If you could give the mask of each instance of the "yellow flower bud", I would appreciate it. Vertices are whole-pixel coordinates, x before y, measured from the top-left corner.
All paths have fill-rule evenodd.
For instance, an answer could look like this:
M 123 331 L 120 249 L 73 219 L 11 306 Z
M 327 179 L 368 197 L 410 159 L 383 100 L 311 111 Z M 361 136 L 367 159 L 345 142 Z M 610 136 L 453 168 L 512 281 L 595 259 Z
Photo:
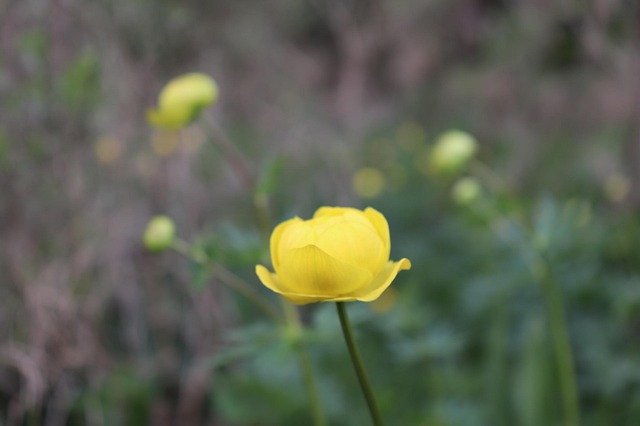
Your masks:
M 435 144 L 431 150 L 429 160 L 429 169 L 436 173 L 455 173 L 461 170 L 475 154 L 477 150 L 477 142 L 475 138 L 468 133 L 457 130 L 450 130 L 439 136 Z
M 353 188 L 357 195 L 363 198 L 374 198 L 380 195 L 384 189 L 385 185 L 385 177 L 378 169 L 366 167 L 358 170 L 353 176 L 352 183 Z
M 455 202 L 460 205 L 469 205 L 478 199 L 482 191 L 481 185 L 476 178 L 470 177 L 464 177 L 457 181 L 452 190 L 452 197 Z
M 190 73 L 172 79 L 162 90 L 159 96 L 157 109 L 152 109 L 147 112 L 148 121 L 155 126 L 167 130 L 177 130 L 189 124 L 199 117 L 202 110 L 217 100 L 218 92 L 218 87 L 215 81 L 205 74 L 197 73 Z
M 143 243 L 146 248 L 151 251 L 156 252 L 162 251 L 170 247 L 174 240 L 175 236 L 175 225 L 172 219 L 163 215 L 156 216 L 150 220 L 143 234 Z
M 411 269 L 411 262 L 405 258 L 395 262 L 389 260 L 390 250 L 390 239 L 387 221 L 381 213 L 370 207 L 362 211 L 354 208 L 322 207 L 315 212 L 313 219 L 303 220 L 297 217 L 283 222 L 274 229 L 270 241 L 271 258 L 275 273 L 260 265 L 256 265 L 256 272 L 260 280 L 265 286 L 296 304 L 302 304 L 325 301 L 372 301 L 378 298 L 391 283 L 399 271 Z

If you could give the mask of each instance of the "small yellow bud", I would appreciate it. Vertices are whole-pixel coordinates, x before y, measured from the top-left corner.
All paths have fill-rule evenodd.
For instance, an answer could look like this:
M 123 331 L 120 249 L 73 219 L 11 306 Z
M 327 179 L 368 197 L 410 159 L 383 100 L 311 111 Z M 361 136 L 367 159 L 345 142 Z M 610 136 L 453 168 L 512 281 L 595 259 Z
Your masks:
M 354 175 L 352 181 L 352 187 L 357 195 L 363 198 L 370 199 L 379 196 L 385 188 L 385 177 L 378 169 L 366 167 L 358 170 Z
M 435 144 L 431 150 L 429 160 L 429 168 L 432 172 L 449 174 L 459 172 L 470 161 L 477 151 L 477 141 L 471 134 L 458 130 L 450 130 L 439 136 Z
M 163 88 L 159 96 L 157 109 L 152 109 L 147 112 L 148 121 L 155 126 L 167 130 L 179 130 L 198 118 L 202 110 L 216 101 L 218 94 L 218 87 L 215 81 L 205 74 L 197 73 L 189 73 L 173 79 Z
M 150 220 L 143 234 L 143 242 L 145 247 L 149 250 L 155 252 L 160 252 L 170 247 L 174 240 L 175 236 L 175 224 L 172 219 L 163 215 L 156 216 Z
M 474 177 L 464 177 L 457 181 L 452 190 L 452 197 L 455 202 L 460 205 L 469 205 L 478 199 L 482 191 L 480 183 Z

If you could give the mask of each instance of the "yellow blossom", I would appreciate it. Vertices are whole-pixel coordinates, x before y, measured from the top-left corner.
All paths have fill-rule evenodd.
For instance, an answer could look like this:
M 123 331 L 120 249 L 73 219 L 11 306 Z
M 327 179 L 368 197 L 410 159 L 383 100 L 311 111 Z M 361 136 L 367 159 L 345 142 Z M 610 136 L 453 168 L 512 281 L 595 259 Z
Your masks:
M 147 112 L 147 117 L 150 123 L 157 127 L 167 130 L 177 130 L 182 128 L 198 118 L 203 109 L 215 102 L 218 95 L 218 87 L 215 81 L 205 74 L 197 73 L 190 73 L 172 79 L 162 90 L 159 96 L 158 107 Z
M 385 177 L 378 169 L 367 167 L 358 170 L 354 175 L 352 181 L 352 186 L 356 194 L 363 198 L 375 198 L 381 194 L 385 187 Z
M 277 226 L 272 233 L 270 243 L 271 258 L 275 273 L 260 265 L 256 265 L 256 272 L 261 282 L 271 290 L 298 304 L 326 301 L 352 301 L 357 300 L 369 302 L 378 298 L 391 283 L 399 271 L 410 269 L 411 263 L 406 257 L 396 262 L 390 261 L 390 240 L 388 224 L 384 216 L 373 208 L 367 208 L 363 211 L 354 208 L 332 207 L 322 207 L 315 212 L 313 219 L 303 220 L 297 217 L 286 221 Z

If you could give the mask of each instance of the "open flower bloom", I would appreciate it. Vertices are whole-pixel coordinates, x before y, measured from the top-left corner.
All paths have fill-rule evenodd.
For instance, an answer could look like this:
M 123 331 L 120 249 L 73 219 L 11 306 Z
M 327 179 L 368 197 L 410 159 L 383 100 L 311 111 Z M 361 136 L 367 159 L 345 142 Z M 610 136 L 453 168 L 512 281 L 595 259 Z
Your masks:
M 214 80 L 205 74 L 197 73 L 189 73 L 170 80 L 160 93 L 158 103 L 158 108 L 149 110 L 147 116 L 149 122 L 158 127 L 169 130 L 177 130 L 197 119 L 203 109 L 215 102 L 218 95 L 218 87 Z
M 258 264 L 255 271 L 262 283 L 271 290 L 280 294 L 294 303 L 301 304 L 323 301 L 372 301 L 378 298 L 391 283 L 399 271 L 410 269 L 411 263 L 406 257 L 396 262 L 390 261 L 390 240 L 388 224 L 384 216 L 373 208 L 367 208 L 363 211 L 353 208 L 331 207 L 320 207 L 309 221 L 297 217 L 283 222 L 274 229 L 270 241 L 271 258 L 275 273 Z

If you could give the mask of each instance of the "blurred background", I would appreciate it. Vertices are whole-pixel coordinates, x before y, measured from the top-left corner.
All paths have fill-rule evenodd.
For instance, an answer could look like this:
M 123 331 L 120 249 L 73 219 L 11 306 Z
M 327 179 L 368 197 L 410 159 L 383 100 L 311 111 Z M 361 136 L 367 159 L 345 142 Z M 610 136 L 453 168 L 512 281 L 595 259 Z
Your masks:
M 294 215 L 308 217 L 321 205 L 373 206 L 385 214 L 391 226 L 392 258 L 409 257 L 413 264 L 376 303 L 348 305 L 383 415 L 390 425 L 637 425 L 640 419 L 640 6 L 633 0 L 455 0 L 258 0 L 0 0 L 0 425 L 199 425 L 310 425 L 310 409 L 295 354 L 299 342 L 208 273 L 208 269 L 172 250 L 155 255 L 144 249 L 140 238 L 149 219 L 159 213 L 174 218 L 179 236 L 246 281 L 277 307 L 276 298 L 260 285 L 253 271 L 255 263 L 268 263 L 268 240 L 253 210 L 254 201 L 269 202 L 270 226 Z M 367 424 L 368 418 L 331 303 L 302 307 L 303 334 L 329 425 Z M 220 87 L 220 100 L 197 121 L 178 133 L 153 130 L 144 117 L 168 79 L 193 70 L 211 75 Z M 440 176 L 428 168 L 430 148 L 442 131 L 461 129 L 477 138 L 478 153 L 465 169 Z M 260 184 L 248 190 L 212 136 L 221 129 L 243 155 Z M 451 191 L 465 175 L 478 184 L 472 191 Z M 571 381 L 576 389 L 579 418 L 571 410 Z

